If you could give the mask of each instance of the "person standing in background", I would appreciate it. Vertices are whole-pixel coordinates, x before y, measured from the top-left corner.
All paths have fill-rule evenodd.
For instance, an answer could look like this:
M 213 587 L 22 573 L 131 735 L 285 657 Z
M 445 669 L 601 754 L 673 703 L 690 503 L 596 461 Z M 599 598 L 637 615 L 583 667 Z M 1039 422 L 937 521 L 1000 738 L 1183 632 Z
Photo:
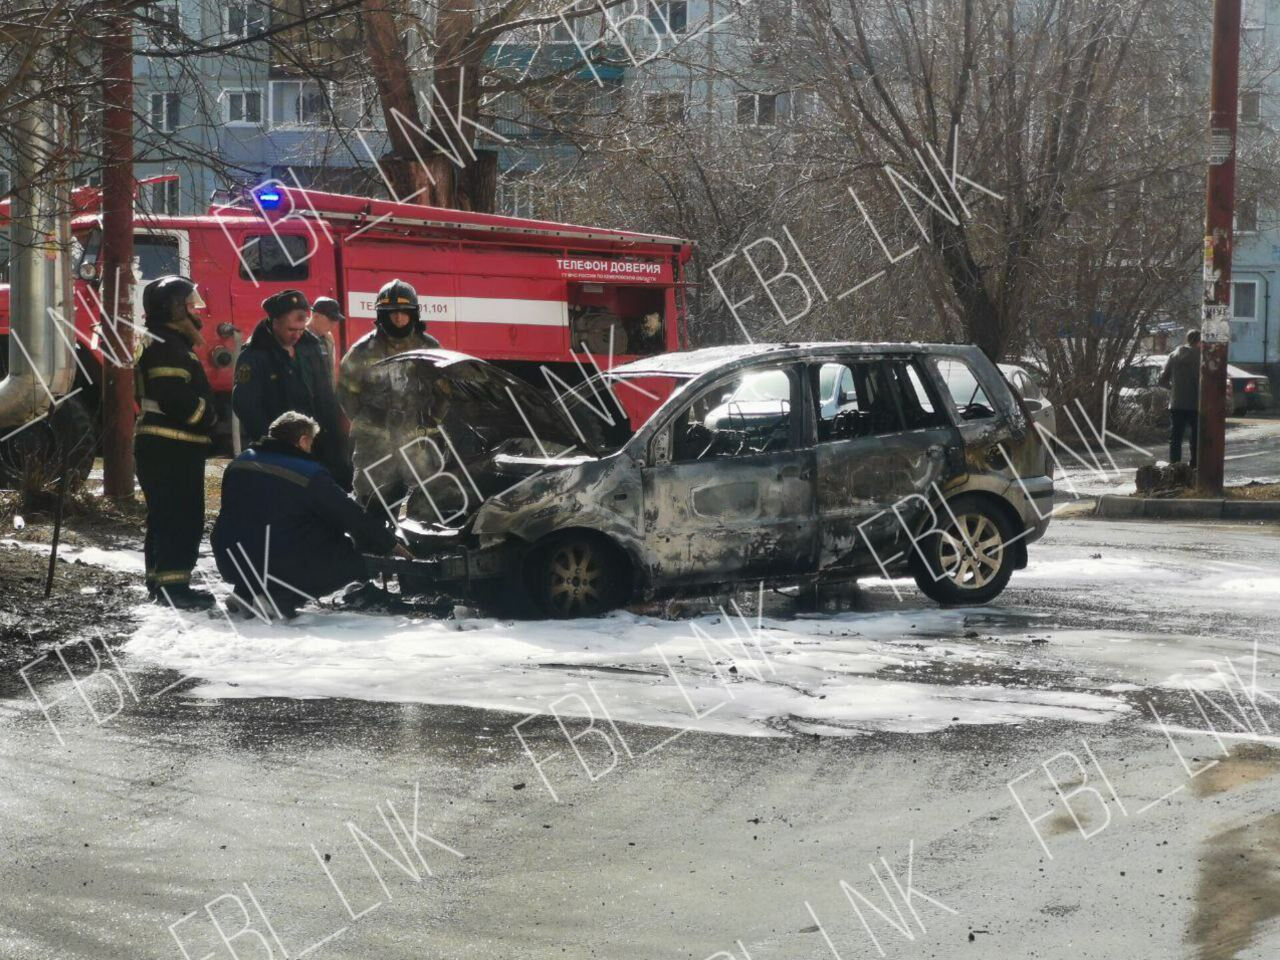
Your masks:
M 1199 349 L 1200 331 L 1192 328 L 1186 335 L 1186 341 L 1169 355 L 1158 381 L 1159 385 L 1169 389 L 1170 438 L 1170 463 L 1180 462 L 1183 436 L 1189 427 L 1190 450 L 1189 465 L 1193 470 L 1197 466 L 1200 353 Z
M 333 382 L 336 386 L 338 367 L 340 356 L 337 346 L 336 329 L 346 321 L 337 301 L 329 297 L 319 297 L 311 306 L 311 313 L 307 323 L 307 329 L 319 338 L 327 354 L 327 359 Z
M 326 367 L 330 374 L 330 389 L 334 392 L 333 422 L 318 439 L 319 448 L 334 479 L 348 492 L 352 487 L 352 473 L 349 437 L 350 423 L 337 400 L 336 391 L 341 354 L 338 348 L 339 337 L 346 320 L 337 301 L 329 297 L 319 297 L 313 303 L 307 325 L 308 331 L 317 337 L 324 352 Z

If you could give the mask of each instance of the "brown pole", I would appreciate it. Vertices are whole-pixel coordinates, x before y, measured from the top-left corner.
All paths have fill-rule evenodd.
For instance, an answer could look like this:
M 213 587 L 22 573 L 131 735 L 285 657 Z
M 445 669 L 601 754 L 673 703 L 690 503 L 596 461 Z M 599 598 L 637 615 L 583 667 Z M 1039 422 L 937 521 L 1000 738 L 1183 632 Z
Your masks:
M 1215 0 L 1211 76 L 1211 117 L 1204 266 L 1204 303 L 1202 321 L 1197 484 L 1203 491 L 1220 496 L 1223 488 L 1226 402 L 1226 372 L 1230 332 L 1231 273 L 1234 214 L 1241 0 Z
M 100 260 L 103 312 L 101 334 L 112 343 L 111 353 L 123 363 L 104 362 L 102 391 L 104 494 L 112 500 L 132 498 L 134 469 L 132 435 L 135 414 L 134 403 L 133 370 L 126 360 L 133 355 L 134 340 L 132 330 L 126 321 L 132 319 L 133 201 L 133 86 L 132 35 L 130 19 L 119 13 L 107 18 L 102 44 L 103 130 L 102 244 Z

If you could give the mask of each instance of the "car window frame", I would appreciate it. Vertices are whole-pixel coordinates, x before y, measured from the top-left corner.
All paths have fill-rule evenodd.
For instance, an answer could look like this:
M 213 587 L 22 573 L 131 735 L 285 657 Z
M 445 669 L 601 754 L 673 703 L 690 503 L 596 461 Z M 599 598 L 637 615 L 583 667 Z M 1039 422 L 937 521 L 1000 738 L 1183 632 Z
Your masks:
M 806 403 L 806 413 L 811 422 L 808 435 L 810 445 L 865 439 L 873 439 L 928 430 L 954 429 L 958 417 L 948 391 L 944 391 L 938 373 L 925 362 L 929 355 L 903 352 L 859 353 L 833 353 L 804 359 L 802 365 L 813 368 L 818 376 L 823 365 L 829 363 L 851 364 L 876 362 L 883 365 L 884 374 L 899 423 L 897 431 L 871 434 L 867 437 L 844 438 L 840 440 L 818 440 L 817 425 L 822 398 L 816 395 L 817 388 L 810 377 L 803 377 L 809 396 Z M 888 365 L 896 361 L 901 361 L 914 369 L 941 422 L 930 426 L 914 427 L 908 426 L 900 390 L 888 373 Z
M 907 425 L 905 411 L 902 407 L 903 398 L 898 390 L 894 390 L 895 400 L 899 405 L 899 411 L 904 433 L 943 429 L 951 429 L 955 427 L 954 412 L 950 411 L 947 402 L 949 391 L 944 395 L 943 385 L 932 375 L 924 354 L 886 355 L 887 360 L 902 360 L 910 369 L 914 369 L 917 378 L 941 422 L 930 425 L 912 427 Z
M 945 407 L 956 427 L 974 424 L 997 423 L 1006 415 L 997 401 L 991 395 L 992 387 L 984 381 L 977 367 L 965 356 L 953 353 L 925 354 L 925 364 L 945 402 Z M 974 381 L 990 405 L 993 414 L 989 417 L 967 419 L 961 415 L 960 409 L 950 388 L 938 365 L 945 360 L 963 364 L 970 373 Z M 1013 395 L 1015 407 L 1021 402 L 1020 396 L 1012 386 L 1005 381 L 1006 389 Z M 1005 376 L 996 369 L 1003 381 Z
M 247 232 L 243 235 L 239 251 L 238 275 L 240 280 L 258 283 L 307 283 L 312 279 L 311 262 L 317 249 L 313 238 L 306 234 L 294 233 L 278 233 L 272 230 L 262 233 Z M 263 266 L 263 241 L 273 241 L 283 253 L 284 261 L 289 264 L 288 276 L 280 276 L 274 270 L 269 277 Z M 300 240 L 306 256 L 294 264 L 292 253 L 287 251 L 287 241 Z M 256 266 L 250 266 L 250 256 L 246 249 L 253 242 L 252 258 Z
M 645 465 L 650 466 L 670 466 L 714 462 L 718 460 L 733 461 L 736 457 L 689 460 L 675 460 L 673 427 L 675 422 L 685 414 L 691 406 L 711 391 L 722 388 L 731 381 L 743 379 L 753 373 L 774 369 L 782 369 L 787 373 L 791 390 L 790 435 L 787 450 L 774 453 L 794 453 L 812 446 L 813 425 L 811 416 L 805 414 L 810 401 L 808 387 L 800 370 L 804 361 L 765 359 L 757 363 L 728 370 L 702 387 L 694 387 L 654 431 L 647 443 Z M 801 416 L 795 416 L 798 409 Z

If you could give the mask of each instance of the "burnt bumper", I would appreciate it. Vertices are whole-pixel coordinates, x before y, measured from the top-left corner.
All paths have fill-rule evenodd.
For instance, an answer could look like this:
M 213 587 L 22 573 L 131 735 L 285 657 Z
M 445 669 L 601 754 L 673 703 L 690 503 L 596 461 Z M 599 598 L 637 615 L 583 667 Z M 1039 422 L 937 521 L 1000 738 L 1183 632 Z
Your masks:
M 371 573 L 398 577 L 402 594 L 446 594 L 462 599 L 488 599 L 495 588 L 507 582 L 517 568 L 518 551 L 506 545 L 482 549 L 458 545 L 410 560 L 394 557 L 365 555 L 366 564 Z

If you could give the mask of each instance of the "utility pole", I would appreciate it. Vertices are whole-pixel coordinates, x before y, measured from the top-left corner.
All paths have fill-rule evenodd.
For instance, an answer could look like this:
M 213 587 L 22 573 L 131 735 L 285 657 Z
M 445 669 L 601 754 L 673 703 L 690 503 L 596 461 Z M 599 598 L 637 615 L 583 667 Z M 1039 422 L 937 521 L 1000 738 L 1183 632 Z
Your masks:
M 102 401 L 102 436 L 104 463 L 104 494 L 111 499 L 131 499 L 135 482 L 132 437 L 134 418 L 133 332 L 129 322 L 133 317 L 133 91 L 132 22 L 123 10 L 107 15 L 102 43 L 103 146 L 102 231 L 100 266 L 103 317 L 100 335 L 108 338 L 119 363 L 108 361 L 103 364 Z
M 1241 0 L 1215 0 L 1211 68 L 1211 113 L 1204 268 L 1204 301 L 1201 331 L 1200 391 L 1197 466 L 1197 485 L 1203 491 L 1217 495 L 1223 493 L 1226 373 L 1230 332 L 1231 275 L 1234 214 Z

